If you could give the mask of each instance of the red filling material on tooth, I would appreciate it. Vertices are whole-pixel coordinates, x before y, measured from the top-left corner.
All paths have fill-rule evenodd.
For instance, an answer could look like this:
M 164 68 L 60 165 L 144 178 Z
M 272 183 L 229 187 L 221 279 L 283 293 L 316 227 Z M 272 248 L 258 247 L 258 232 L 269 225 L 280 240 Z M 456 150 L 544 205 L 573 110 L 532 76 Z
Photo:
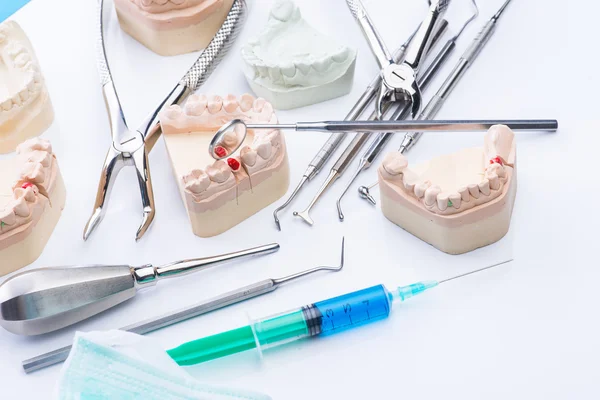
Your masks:
M 23 189 L 27 189 L 29 187 L 33 187 L 33 184 L 29 182 L 24 183 L 21 187 Z
M 227 162 L 229 166 L 232 170 L 236 171 L 240 168 L 240 164 L 239 161 L 234 158 L 229 158 L 228 157 Z
M 499 163 L 497 164 L 503 165 L 503 163 L 502 159 L 498 156 L 494 158 L 493 157 L 490 161 L 490 164 Z
M 216 146 L 218 147 L 215 147 L 214 151 L 217 156 L 221 158 L 225 157 L 227 155 L 227 151 L 224 147 L 220 146 Z

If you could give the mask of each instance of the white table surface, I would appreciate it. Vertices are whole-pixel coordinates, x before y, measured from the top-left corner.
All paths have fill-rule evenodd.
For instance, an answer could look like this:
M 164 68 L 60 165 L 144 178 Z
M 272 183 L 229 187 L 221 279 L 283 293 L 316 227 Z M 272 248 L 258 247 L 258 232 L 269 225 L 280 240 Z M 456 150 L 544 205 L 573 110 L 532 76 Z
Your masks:
M 594 37 L 600 35 L 597 19 L 600 3 L 580 0 L 553 2 L 542 0 L 514 1 L 505 14 L 495 35 L 437 117 L 442 118 L 557 118 L 561 124 L 558 134 L 518 133 L 519 189 L 509 235 L 499 243 L 457 257 L 444 254 L 387 221 L 379 210 L 361 202 L 353 189 L 345 200 L 346 222 L 338 222 L 334 202 L 348 176 L 330 190 L 313 212 L 316 224 L 311 228 L 292 217 L 291 211 L 305 206 L 325 177 L 325 169 L 282 216 L 283 232 L 276 231 L 271 215 L 273 204 L 224 234 L 208 239 L 193 236 L 170 168 L 162 139 L 149 156 L 158 212 L 152 228 L 138 244 L 133 239 L 141 217 L 138 189 L 132 170 L 124 171 L 115 185 L 105 219 L 86 243 L 80 237 L 92 208 L 99 172 L 110 137 L 95 65 L 95 1 L 66 0 L 46 1 L 36 0 L 14 15 L 28 34 L 39 57 L 56 112 L 55 124 L 43 135 L 52 140 L 68 189 L 66 209 L 42 256 L 30 267 L 101 263 L 157 264 L 187 257 L 204 256 L 275 241 L 282 245 L 280 253 L 165 282 L 119 307 L 73 327 L 41 337 L 19 337 L 0 329 L 0 398 L 36 399 L 49 397 L 61 367 L 52 367 L 27 376 L 19 367 L 22 360 L 69 343 L 75 330 L 96 330 L 120 327 L 267 277 L 278 277 L 320 264 L 337 262 L 341 236 L 347 238 L 347 264 L 343 272 L 311 276 L 274 293 L 150 334 L 164 348 L 246 323 L 246 312 L 257 318 L 381 282 L 392 286 L 430 278 L 439 279 L 514 256 L 515 263 L 449 284 L 395 309 L 390 319 L 335 336 L 298 342 L 267 354 L 261 364 L 253 351 L 186 369 L 200 381 L 262 391 L 276 398 L 418 398 L 503 399 L 510 398 L 589 399 L 600 397 L 600 339 L 597 242 L 599 221 L 597 161 L 598 153 L 597 101 L 593 97 L 600 89 Z M 106 36 L 111 67 L 129 124 L 136 127 L 197 56 L 157 57 L 121 31 L 113 11 Z M 342 119 L 377 71 L 375 60 L 343 1 L 302 0 L 302 14 L 324 32 L 359 49 L 353 93 L 329 102 L 277 114 L 281 121 Z M 255 0 L 241 38 L 202 89 L 203 93 L 241 94 L 250 90 L 240 70 L 240 43 L 259 32 L 268 15 L 271 0 Z M 364 0 L 389 47 L 397 47 L 414 28 L 426 10 L 422 1 Z M 481 133 L 451 134 L 426 134 L 408 156 L 411 163 L 467 146 L 480 146 Z M 292 183 L 296 184 L 305 167 L 326 138 L 327 134 L 288 133 Z M 502 0 L 480 0 L 481 17 L 465 31 L 455 55 L 430 88 L 436 89 L 474 35 L 501 4 Z M 453 33 L 468 13 L 468 0 L 453 3 L 448 15 Z M 373 181 L 376 168 L 372 168 L 358 180 L 362 184 Z M 387 148 L 396 148 L 401 140 L 398 135 Z

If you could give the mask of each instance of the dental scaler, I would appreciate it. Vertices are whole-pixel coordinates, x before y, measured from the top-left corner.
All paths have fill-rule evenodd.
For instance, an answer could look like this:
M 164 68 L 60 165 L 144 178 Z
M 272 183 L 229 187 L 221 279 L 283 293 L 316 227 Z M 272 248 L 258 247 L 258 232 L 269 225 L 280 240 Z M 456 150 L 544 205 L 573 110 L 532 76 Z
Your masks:
M 262 356 L 262 350 L 305 338 L 336 333 L 388 317 L 394 303 L 402 302 L 446 282 L 510 262 L 512 259 L 442 280 L 422 281 L 390 291 L 383 285 L 378 285 L 307 305 L 293 310 L 253 321 L 249 325 L 185 343 L 166 352 L 180 365 L 193 365 L 256 348 Z

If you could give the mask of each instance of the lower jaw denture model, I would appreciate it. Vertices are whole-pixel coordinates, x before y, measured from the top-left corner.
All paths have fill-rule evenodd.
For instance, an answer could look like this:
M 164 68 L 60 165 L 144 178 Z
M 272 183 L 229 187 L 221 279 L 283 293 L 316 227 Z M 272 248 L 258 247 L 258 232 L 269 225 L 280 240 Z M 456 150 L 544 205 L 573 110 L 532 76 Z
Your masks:
M 39 138 L 32 138 L 18 146 L 15 157 L 0 159 L 0 276 L 4 275 L 29 264 L 36 260 L 42 252 L 58 221 L 65 204 L 66 191 L 55 156 L 49 141 Z M 14 182 L 15 174 L 18 179 Z
M 452 154 L 442 156 L 409 168 L 406 158 L 399 152 L 388 154 L 378 170 L 382 211 L 389 220 L 442 251 L 452 254 L 461 254 L 493 243 L 501 239 L 508 231 L 517 188 L 516 163 L 516 150 L 513 133 L 507 126 L 494 126 L 486 133 L 483 148 L 468 148 Z
M 17 23 L 10 21 L 0 24 L 0 154 L 12 152 L 18 144 L 31 137 L 39 135 L 51 125 L 54 116 L 52 107 L 34 51 L 26 35 Z
M 286 146 L 283 134 L 278 130 L 249 131 L 246 140 L 249 144 L 241 148 L 239 155 L 233 155 L 225 161 L 215 161 L 208 152 L 208 146 L 215 132 L 225 123 L 233 119 L 239 119 L 254 123 L 277 123 L 271 104 L 262 99 L 244 93 L 239 99 L 232 94 L 222 98 L 218 96 L 191 95 L 183 109 L 175 104 L 160 114 L 160 119 L 167 149 L 194 234 L 203 237 L 210 237 L 228 230 L 284 195 L 289 185 L 289 170 Z M 236 148 L 238 138 L 233 135 L 225 140 L 225 146 L 216 149 L 224 154 L 231 152 L 225 147 Z
M 206 47 L 222 24 L 233 3 L 233 0 L 115 0 L 115 5 L 120 24 L 123 30 L 148 48 L 159 55 L 168 56 L 182 54 L 200 50 Z

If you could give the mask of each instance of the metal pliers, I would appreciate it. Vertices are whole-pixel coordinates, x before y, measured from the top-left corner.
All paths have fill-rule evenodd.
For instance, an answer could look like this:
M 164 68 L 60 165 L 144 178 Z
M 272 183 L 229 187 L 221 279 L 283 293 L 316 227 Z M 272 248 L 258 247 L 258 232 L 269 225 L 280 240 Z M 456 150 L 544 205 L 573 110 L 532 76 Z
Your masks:
M 391 55 L 373 24 L 361 1 L 357 0 L 346 0 L 352 14 L 359 24 L 380 66 L 382 79 L 376 100 L 377 119 L 382 119 L 385 102 L 392 102 L 405 101 L 410 102 L 412 117 L 416 117 L 420 111 L 422 102 L 421 92 L 417 79 L 417 71 L 429 48 L 434 34 L 436 25 L 442 18 L 451 0 L 437 0 L 431 1 L 428 13 L 409 45 L 404 61 L 399 64 L 395 63 Z
M 136 169 L 143 209 L 143 218 L 136 234 L 136 240 L 140 239 L 147 230 L 154 219 L 155 212 L 154 199 L 147 154 L 152 148 L 161 133 L 158 115 L 163 108 L 183 102 L 188 96 L 204 83 L 219 62 L 229 49 L 240 31 L 247 13 L 247 7 L 244 0 L 235 0 L 223 24 L 211 42 L 184 76 L 169 94 L 145 120 L 137 130 L 129 129 L 113 82 L 106 55 L 103 36 L 103 0 L 99 0 L 98 5 L 99 32 L 97 54 L 97 62 L 103 94 L 111 128 L 112 142 L 105 159 L 100 178 L 93 212 L 84 229 L 83 237 L 85 241 L 104 216 L 106 203 L 119 171 L 126 166 L 134 166 Z

